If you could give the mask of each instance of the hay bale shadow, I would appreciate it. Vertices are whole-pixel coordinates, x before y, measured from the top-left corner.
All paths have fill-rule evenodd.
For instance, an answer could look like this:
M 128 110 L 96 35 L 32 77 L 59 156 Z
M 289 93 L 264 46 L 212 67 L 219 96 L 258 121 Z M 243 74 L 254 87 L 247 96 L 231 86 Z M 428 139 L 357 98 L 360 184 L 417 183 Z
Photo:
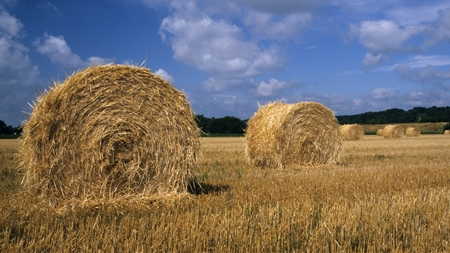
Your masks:
M 188 193 L 196 195 L 203 195 L 216 194 L 227 191 L 230 189 L 229 185 L 215 184 L 199 183 L 197 180 L 193 179 L 189 181 L 188 188 Z

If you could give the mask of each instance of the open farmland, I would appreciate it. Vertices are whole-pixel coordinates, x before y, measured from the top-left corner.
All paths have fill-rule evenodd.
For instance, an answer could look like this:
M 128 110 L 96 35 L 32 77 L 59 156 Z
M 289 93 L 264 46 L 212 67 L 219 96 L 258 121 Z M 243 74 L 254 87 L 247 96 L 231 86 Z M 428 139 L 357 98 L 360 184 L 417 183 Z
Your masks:
M 249 252 L 450 252 L 450 155 L 450 135 L 422 135 L 414 138 L 386 139 L 376 136 L 366 136 L 363 141 L 346 141 L 339 165 L 294 168 L 287 170 L 252 169 L 245 161 L 244 138 L 201 138 L 202 156 L 195 171 L 190 195 L 158 200 L 152 203 L 139 203 L 103 206 L 59 212 L 39 203 L 20 188 L 21 172 L 16 171 L 17 162 L 13 159 L 19 144 L 18 140 L 0 140 L 0 252 Z

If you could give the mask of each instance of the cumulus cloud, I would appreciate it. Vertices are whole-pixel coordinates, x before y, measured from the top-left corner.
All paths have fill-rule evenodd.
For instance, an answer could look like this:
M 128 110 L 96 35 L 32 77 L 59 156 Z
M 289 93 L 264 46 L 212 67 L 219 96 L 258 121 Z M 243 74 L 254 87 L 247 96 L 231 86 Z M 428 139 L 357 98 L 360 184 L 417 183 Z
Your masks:
M 0 91 L 0 109 L 0 119 L 10 125 L 16 126 L 20 124 L 17 119 L 21 118 L 22 112 L 28 109 L 28 105 L 23 101 L 31 101 L 34 97 L 34 92 L 36 89 L 36 85 L 42 82 L 39 78 L 40 73 L 37 66 L 33 66 L 28 56 L 28 49 L 18 40 L 22 38 L 23 28 L 23 24 L 17 19 L 9 14 L 4 8 L 0 6 Z
M 405 6 L 401 5 L 389 8 L 386 12 L 388 18 L 403 26 L 414 25 L 418 25 L 425 22 L 431 22 L 435 21 L 438 17 L 438 11 L 448 8 L 448 3 L 441 1 L 434 2 L 432 1 L 426 1 L 428 2 L 423 2 L 412 5 Z
M 277 14 L 289 14 L 301 12 L 309 12 L 313 10 L 318 6 L 324 3 L 330 1 L 324 0 L 304 0 L 300 1 L 284 0 L 279 0 L 275 1 L 271 0 L 231 0 L 238 4 L 243 4 L 254 10 L 261 12 Z
M 371 96 L 375 99 L 389 99 L 397 96 L 398 93 L 389 88 L 376 88 L 378 89 L 373 89 L 371 92 Z
M 160 68 L 153 73 L 160 76 L 167 81 L 172 84 L 174 83 L 174 78 L 170 75 L 163 69 Z
M 214 76 L 203 85 L 211 90 L 211 84 L 217 85 L 216 90 L 225 90 L 227 85 L 234 83 L 242 84 L 246 82 L 236 82 L 240 79 L 244 80 L 259 75 L 268 71 L 272 71 L 281 68 L 285 59 L 283 53 L 276 47 L 260 48 L 257 42 L 244 40 L 244 33 L 240 27 L 222 19 L 216 20 L 199 10 L 195 3 L 187 1 L 185 2 L 178 2 L 173 4 L 173 13 L 162 21 L 160 28 L 160 34 L 164 40 L 170 43 L 174 52 L 174 58 L 177 60 L 197 68 Z
M 292 38 L 300 35 L 304 30 L 311 22 L 312 18 L 312 14 L 308 13 L 295 13 L 278 17 L 272 14 L 264 12 L 250 11 L 246 16 L 243 21 L 243 23 L 251 28 L 254 34 L 263 38 L 276 39 Z
M 444 84 L 444 82 L 450 79 L 450 69 L 440 70 L 436 66 L 429 65 L 425 67 L 414 69 L 409 66 L 405 64 L 402 64 L 395 67 L 395 71 L 397 76 L 400 80 L 423 84 L 432 84 L 440 86 Z M 448 85 L 444 87 L 448 90 Z
M 396 91 L 394 91 L 388 88 L 379 88 L 373 90 L 368 94 L 362 96 L 362 102 L 360 108 L 364 108 L 364 111 L 370 110 L 377 111 L 395 108 L 409 109 L 420 106 L 422 107 L 439 106 L 447 106 L 450 98 L 450 94 L 448 92 L 444 92 L 434 89 L 427 90 L 421 91 L 414 91 L 402 94 Z
M 435 39 L 431 41 L 431 43 L 450 42 L 450 8 L 448 8 L 444 10 L 440 10 L 438 13 L 438 18 L 436 22 L 434 27 L 431 29 L 432 31 L 433 36 Z
M 425 18 L 410 10 L 402 14 L 401 10 L 405 10 L 405 8 L 399 8 L 389 14 L 395 20 L 379 20 L 363 21 L 358 25 L 350 25 L 350 29 L 352 36 L 356 37 L 361 44 L 369 51 L 361 62 L 366 66 L 374 66 L 379 64 L 384 58 L 388 58 L 391 53 L 406 53 L 423 51 L 434 45 L 444 42 L 450 42 L 450 8 L 444 9 L 439 9 L 443 5 L 435 5 L 424 7 L 419 13 L 428 13 Z M 401 17 L 408 15 L 409 19 L 402 21 Z M 434 15 L 429 14 L 434 12 Z M 415 7 L 415 10 L 419 7 Z
M 98 65 L 114 61 L 112 60 L 94 56 L 90 57 L 84 62 L 77 54 L 73 53 L 71 49 L 65 40 L 63 36 L 56 36 L 48 35 L 46 32 L 43 37 L 41 37 L 34 41 L 33 45 L 36 47 L 36 51 L 48 57 L 52 63 L 56 64 L 62 67 L 69 67 L 75 69 L 84 68 L 90 65 Z
M 381 62 L 382 57 L 387 54 L 394 52 L 410 52 L 419 48 L 406 42 L 424 30 L 424 27 L 420 26 L 414 26 L 400 27 L 395 22 L 387 20 L 380 20 L 378 21 L 364 21 L 359 24 L 359 26 L 351 25 L 351 31 L 353 35 L 357 37 L 360 43 L 369 50 L 362 62 L 366 66 L 371 66 L 376 65 Z
M 267 97 L 276 97 L 281 95 L 285 92 L 293 88 L 301 86 L 301 85 L 298 81 L 294 80 L 288 81 L 279 81 L 273 78 L 268 81 L 270 82 L 261 81 L 256 89 L 256 96 Z

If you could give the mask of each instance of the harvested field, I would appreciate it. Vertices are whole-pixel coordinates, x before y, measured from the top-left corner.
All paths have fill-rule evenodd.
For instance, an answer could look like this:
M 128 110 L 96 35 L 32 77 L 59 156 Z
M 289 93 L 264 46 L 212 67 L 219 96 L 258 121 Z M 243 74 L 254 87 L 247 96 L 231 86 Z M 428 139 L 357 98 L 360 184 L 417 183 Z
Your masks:
M 16 171 L 17 164 L 13 158 L 16 153 L 14 141 L 8 142 L 6 148 L 0 140 L 0 252 L 213 252 L 446 252 L 450 250 L 450 159 L 447 153 L 450 148 L 450 135 L 422 135 L 416 138 L 386 139 L 375 136 L 366 136 L 361 142 L 343 142 L 343 152 L 339 164 L 295 169 L 281 169 L 263 170 L 249 166 L 245 159 L 244 138 L 201 138 L 203 156 L 194 170 L 190 198 L 164 199 L 148 203 L 142 202 L 105 206 L 89 209 L 77 209 L 61 214 L 46 205 L 36 205 L 34 199 L 26 193 L 20 185 L 22 174 Z

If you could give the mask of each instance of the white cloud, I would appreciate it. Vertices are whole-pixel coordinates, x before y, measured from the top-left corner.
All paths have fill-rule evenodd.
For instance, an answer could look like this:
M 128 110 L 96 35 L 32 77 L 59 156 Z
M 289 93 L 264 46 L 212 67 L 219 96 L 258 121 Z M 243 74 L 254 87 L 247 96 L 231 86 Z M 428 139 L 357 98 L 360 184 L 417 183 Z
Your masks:
M 373 66 L 377 65 L 381 62 L 382 58 L 383 55 L 380 53 L 376 53 L 376 54 L 369 52 L 367 52 L 363 60 L 362 61 L 363 65 L 368 66 Z
M 43 37 L 38 38 L 33 44 L 38 52 L 48 57 L 52 63 L 56 64 L 62 67 L 69 67 L 75 70 L 81 68 L 85 68 L 91 65 L 100 65 L 114 61 L 111 59 L 107 59 L 95 56 L 91 56 L 84 62 L 77 54 L 73 53 L 71 49 L 65 40 L 63 36 L 56 36 L 48 35 L 46 32 Z
M 241 28 L 227 21 L 221 19 L 216 20 L 199 10 L 197 6 L 192 2 L 178 2 L 172 5 L 174 9 L 172 14 L 164 19 L 160 27 L 160 33 L 163 39 L 171 44 L 174 54 L 174 59 L 195 67 L 202 71 L 206 72 L 213 75 L 212 79 L 208 80 L 205 85 L 206 88 L 215 83 L 219 85 L 219 90 L 223 90 L 224 86 L 228 80 L 243 79 L 247 79 L 269 71 L 278 70 L 283 64 L 285 59 L 281 51 L 276 47 L 260 48 L 257 42 L 244 40 L 244 34 Z
M 246 25 L 252 28 L 253 32 L 258 36 L 265 38 L 276 39 L 293 38 L 298 37 L 311 22 L 312 18 L 312 14 L 308 13 L 296 13 L 278 17 L 272 14 L 263 12 L 250 11 L 244 19 L 243 22 Z
M 22 112 L 28 109 L 28 105 L 23 101 L 31 101 L 34 97 L 34 92 L 38 83 L 42 82 L 39 78 L 40 73 L 37 66 L 33 66 L 27 54 L 28 50 L 19 40 L 23 31 L 23 24 L 17 19 L 9 14 L 4 8 L 0 7 L 0 90 L 9 92 L 0 92 L 0 118 L 2 120 L 9 125 L 18 126 L 20 123 L 17 118 L 23 119 Z
M 420 51 L 424 51 L 432 46 L 436 45 L 443 42 L 450 42 L 450 8 L 442 9 L 443 4 L 435 4 L 428 6 L 419 6 L 404 8 L 406 7 L 399 7 L 390 11 L 388 16 L 392 16 L 393 20 L 381 20 L 363 21 L 358 25 L 350 25 L 351 34 L 356 37 L 363 46 L 369 50 L 362 62 L 366 66 L 374 66 L 380 63 L 392 53 L 407 53 Z M 416 13 L 413 11 L 421 9 Z
M 395 71 L 397 75 L 400 80 L 407 81 L 415 83 L 440 85 L 448 90 L 449 85 L 443 85 L 445 81 L 450 80 L 450 69 L 443 70 L 439 70 L 437 67 L 429 65 L 424 67 L 414 69 L 407 65 L 405 64 L 396 66 Z
M 19 33 L 23 28 L 23 24 L 17 19 L 12 16 L 1 6 L 0 7 L 0 32 L 2 37 L 5 37 L 10 39 L 19 35 Z
M 267 82 L 263 81 L 259 83 L 258 87 L 256 89 L 256 96 L 269 97 L 278 96 L 282 95 L 282 93 L 293 88 L 301 86 L 300 85 L 300 83 L 295 80 L 287 81 L 279 81 L 276 79 L 272 78 Z
M 382 99 L 387 99 L 395 97 L 399 94 L 398 93 L 389 88 L 379 88 L 371 90 L 371 94 L 372 98 L 379 100 Z
M 450 8 L 448 8 L 444 10 L 440 10 L 438 13 L 438 18 L 434 29 L 433 34 L 435 38 L 435 43 L 438 43 L 443 41 L 446 42 L 450 42 Z
M 250 78 L 235 77 L 231 76 L 227 77 L 227 76 L 222 75 L 220 76 L 214 76 L 209 78 L 201 83 L 202 88 L 204 91 L 211 92 L 220 92 L 233 90 L 237 89 L 238 90 L 247 90 L 253 88 L 255 85 L 254 81 Z
M 407 60 L 401 62 L 397 64 L 385 66 L 377 68 L 377 70 L 382 71 L 390 71 L 394 70 L 399 66 L 406 66 L 412 69 L 421 68 L 428 66 L 435 66 L 437 67 L 450 65 L 450 58 L 449 56 L 441 55 L 416 55 L 411 57 Z
M 301 12 L 309 12 L 324 3 L 330 1 L 326 0 L 304 0 L 300 1 L 286 0 L 279 0 L 275 1 L 271 0 L 231 0 L 238 4 L 243 4 L 249 7 L 254 10 L 261 12 L 276 14 L 289 14 Z
M 65 67 L 80 68 L 86 65 L 77 54 L 72 53 L 71 48 L 67 44 L 63 36 L 55 36 L 44 34 L 44 37 L 39 38 L 34 42 L 34 46 L 35 46 L 38 52 L 46 56 L 50 59 L 52 63 Z
M 381 20 L 379 21 L 362 21 L 358 27 L 352 26 L 351 29 L 361 43 L 373 53 L 379 53 L 400 52 L 411 51 L 414 47 L 406 45 L 404 43 L 425 29 L 420 26 L 415 26 L 399 27 L 395 22 L 387 20 Z
M 163 69 L 160 68 L 153 73 L 160 76 L 167 81 L 172 84 L 174 83 L 174 78 L 170 75 Z

